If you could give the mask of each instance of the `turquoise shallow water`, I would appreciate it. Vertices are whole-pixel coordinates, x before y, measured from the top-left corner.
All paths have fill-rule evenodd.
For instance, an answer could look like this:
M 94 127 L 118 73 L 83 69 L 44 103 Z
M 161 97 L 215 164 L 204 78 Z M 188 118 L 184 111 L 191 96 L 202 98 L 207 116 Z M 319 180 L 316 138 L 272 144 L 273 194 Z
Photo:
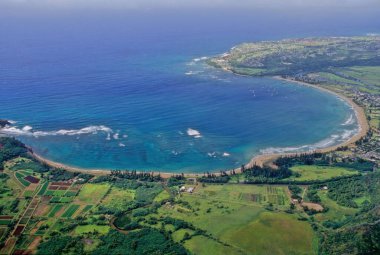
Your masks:
M 202 57 L 221 53 L 238 42 L 255 39 L 246 36 L 246 31 L 239 31 L 231 37 L 219 33 L 223 30 L 197 29 L 184 31 L 166 26 L 164 30 L 157 31 L 155 27 L 140 27 L 125 20 L 116 19 L 97 27 L 84 22 L 77 26 L 70 26 L 62 21 L 56 21 L 55 27 L 38 20 L 29 25 L 32 33 L 22 33 L 24 28 L 15 26 L 12 31 L 2 26 L 0 30 L 5 37 L 1 37 L 0 82 L 0 117 L 16 121 L 12 127 L 2 130 L 5 134 L 17 136 L 44 157 L 74 166 L 87 168 L 156 170 L 178 172 L 200 172 L 237 167 L 246 162 L 255 155 L 266 152 L 301 151 L 333 145 L 347 139 L 358 128 L 352 108 L 335 96 L 315 89 L 268 78 L 256 78 L 237 76 L 207 66 Z M 121 22 L 130 26 L 112 26 Z

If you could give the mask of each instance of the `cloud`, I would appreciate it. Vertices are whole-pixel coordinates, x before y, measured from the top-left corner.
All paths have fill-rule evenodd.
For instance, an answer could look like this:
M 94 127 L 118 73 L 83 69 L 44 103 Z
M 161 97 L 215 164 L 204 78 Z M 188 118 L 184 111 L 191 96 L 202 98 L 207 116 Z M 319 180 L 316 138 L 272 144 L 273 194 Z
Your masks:
M 345 8 L 360 7 L 367 8 L 376 6 L 380 7 L 380 0 L 295 0 L 0 0 L 0 7 L 22 7 L 29 8 L 33 7 L 42 8 L 96 8 L 137 9 L 142 8 L 146 9 L 159 8 L 207 8 L 218 8 L 222 7 L 239 8 L 310 8 L 314 7 L 323 8 Z

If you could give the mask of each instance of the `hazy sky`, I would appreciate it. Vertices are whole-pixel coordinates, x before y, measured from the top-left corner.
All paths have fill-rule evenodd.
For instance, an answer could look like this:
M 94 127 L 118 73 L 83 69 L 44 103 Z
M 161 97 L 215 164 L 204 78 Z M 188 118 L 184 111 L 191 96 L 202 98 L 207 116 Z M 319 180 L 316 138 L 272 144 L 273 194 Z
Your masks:
M 180 8 L 184 7 L 203 8 L 218 8 L 222 7 L 245 8 L 309 8 L 307 7 L 314 8 L 364 8 L 380 8 L 380 0 L 0 0 L 0 8 L 10 8 L 19 7 L 30 8 L 34 7 L 39 8 L 97 8 L 136 9 L 143 8 L 143 9 L 160 8 Z

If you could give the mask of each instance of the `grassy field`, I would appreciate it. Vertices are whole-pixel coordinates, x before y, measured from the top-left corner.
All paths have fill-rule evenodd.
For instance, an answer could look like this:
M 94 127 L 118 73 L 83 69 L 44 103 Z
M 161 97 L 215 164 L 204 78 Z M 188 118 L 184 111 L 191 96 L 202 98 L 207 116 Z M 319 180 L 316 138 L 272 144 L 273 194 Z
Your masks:
M 107 226 L 91 225 L 86 225 L 82 226 L 77 226 L 74 231 L 75 234 L 77 235 L 81 235 L 87 233 L 95 232 L 95 231 L 103 235 L 108 233 L 110 229 L 110 227 L 106 225 Z
M 27 181 L 23 178 L 27 176 L 23 174 L 19 171 L 15 173 L 15 176 L 20 183 L 24 186 L 26 187 L 30 185 L 30 182 Z
M 206 237 L 202 236 L 196 236 L 190 239 L 191 240 L 186 241 L 184 246 L 189 250 L 193 252 L 193 254 L 205 255 L 210 254 L 218 254 L 241 255 L 245 254 L 237 249 L 237 248 L 226 246 L 216 241 Z
M 287 213 L 290 207 L 290 199 L 287 185 L 255 185 L 233 184 L 197 184 L 192 194 L 185 192 L 166 203 L 160 203 L 170 197 L 168 190 L 158 190 L 150 202 L 137 209 L 128 209 L 135 201 L 139 201 L 136 192 L 143 187 L 123 189 L 107 183 L 87 183 L 79 187 L 78 192 L 69 197 L 64 195 L 69 191 L 55 190 L 48 190 L 46 181 L 41 183 L 37 190 L 46 190 L 46 192 L 37 192 L 37 196 L 41 193 L 39 209 L 34 212 L 33 219 L 28 225 L 26 232 L 31 238 L 19 242 L 16 247 L 25 249 L 31 247 L 36 235 L 43 241 L 55 232 L 67 231 L 68 236 L 82 238 L 85 251 L 91 251 L 101 242 L 99 238 L 108 234 L 112 227 L 110 223 L 112 218 L 116 219 L 114 225 L 121 216 L 116 214 L 108 216 L 108 210 L 124 211 L 128 219 L 122 227 L 128 231 L 137 231 L 135 227 L 129 228 L 133 224 L 137 224 L 137 230 L 143 226 L 164 230 L 176 242 L 181 243 L 193 254 L 229 254 L 233 255 L 248 254 L 294 254 L 298 255 L 309 254 L 316 254 L 317 246 L 317 237 L 308 220 L 299 220 L 306 215 L 297 209 L 292 214 Z M 329 208 L 327 212 L 314 215 L 315 221 L 322 223 L 327 220 L 343 220 L 356 213 L 358 209 L 346 208 L 339 205 L 327 197 L 326 191 L 318 191 L 323 205 Z M 340 175 L 357 173 L 353 171 L 337 168 L 308 167 L 302 169 L 299 165 L 294 171 L 300 172 L 302 178 L 329 178 Z M 166 218 L 184 221 L 187 225 L 178 228 L 174 223 L 164 223 Z M 71 224 L 77 223 L 77 216 L 81 216 L 82 223 L 70 229 Z M 49 191 L 56 196 L 52 198 L 45 196 Z M 365 201 L 366 197 L 356 199 L 358 203 Z M 147 186 L 143 189 L 155 189 Z
M 225 238 L 231 243 L 239 245 L 246 253 L 253 254 L 306 254 L 317 254 L 313 244 L 316 240 L 311 227 L 308 223 L 297 220 L 295 216 L 283 213 L 264 212 L 260 214 L 258 218 L 253 220 L 248 224 L 237 229 L 229 231 L 225 234 Z
M 170 198 L 170 194 L 165 190 L 163 191 L 162 191 L 159 195 L 154 198 L 154 202 L 160 202 L 162 201 Z
M 102 204 L 108 208 L 117 209 L 121 210 L 126 203 L 132 201 L 134 201 L 133 200 L 135 196 L 135 192 L 134 190 L 126 189 L 122 189 L 114 187 L 112 187 L 111 190 L 103 200 Z
M 49 190 L 48 182 L 44 179 L 35 190 L 39 203 L 37 208 L 30 217 L 24 217 L 26 226 L 24 238 L 14 245 L 19 249 L 26 249 L 39 246 L 34 241 L 46 241 L 57 232 L 73 238 L 79 238 L 83 242 L 84 250 L 88 252 L 94 249 L 101 241 L 102 236 L 107 236 L 123 218 L 119 212 L 124 212 L 125 219 L 122 227 L 127 233 L 137 231 L 145 226 L 163 231 L 176 242 L 182 244 L 193 254 L 229 254 L 233 255 L 248 254 L 293 254 L 297 255 L 316 254 L 318 239 L 310 224 L 310 219 L 299 207 L 290 212 L 290 199 L 287 185 L 208 184 L 197 183 L 193 193 L 184 192 L 171 198 L 169 188 L 163 189 L 161 183 L 143 183 L 125 180 L 125 188 L 119 188 L 110 183 L 89 183 L 78 185 L 72 185 L 66 190 Z M 321 198 L 323 206 L 330 208 L 327 212 L 313 215 L 315 222 L 322 225 L 327 221 L 343 221 L 360 210 L 340 206 L 327 197 L 326 191 L 319 190 L 318 194 Z M 357 171 L 334 167 L 308 166 L 295 166 L 292 170 L 301 174 L 300 180 L 330 179 L 337 176 L 357 174 Z M 5 201 L 0 200 L 0 204 L 9 204 L 16 194 L 22 198 L 18 204 L 19 214 L 23 214 L 30 201 L 19 195 L 29 191 L 31 187 L 22 187 L 14 181 L 15 176 L 11 174 L 12 178 L 3 181 L 9 189 Z M 355 200 L 359 205 L 372 197 L 364 196 Z M 0 223 L 6 224 L 11 221 L 3 218 Z M 8 182 L 15 187 L 9 187 Z
M 314 165 L 298 165 L 296 166 L 290 167 L 292 171 L 300 174 L 300 177 L 293 177 L 293 176 L 287 179 L 289 179 L 299 181 L 322 180 L 327 180 L 335 177 L 344 176 L 348 176 L 358 174 L 358 171 L 357 171 L 350 169 L 339 167 L 320 166 Z
M 58 212 L 65 206 L 61 204 L 56 204 L 50 211 L 48 215 L 48 217 L 54 217 L 56 214 Z
M 38 193 L 38 195 L 42 195 L 46 192 L 47 186 L 48 188 L 49 183 L 47 180 L 45 183 L 44 182 Z
M 90 204 L 95 204 L 99 202 L 106 194 L 110 188 L 110 184 L 85 184 L 80 191 L 77 198 L 78 201 L 83 202 Z
M 62 215 L 63 218 L 71 218 L 74 214 L 79 208 L 80 206 L 75 204 L 71 204 Z
M 318 190 L 318 194 L 321 199 L 321 203 L 325 206 L 326 206 L 330 209 L 325 213 L 316 215 L 315 218 L 320 221 L 330 220 L 333 221 L 341 221 L 345 219 L 349 216 L 354 215 L 357 211 L 358 213 L 358 209 L 346 207 L 339 205 L 334 201 L 327 197 L 327 191 L 321 191 L 323 190 L 319 191 Z
M 314 254 L 315 235 L 307 222 L 297 220 L 296 216 L 283 212 L 289 205 L 290 201 L 286 194 L 286 186 L 252 185 L 207 185 L 203 187 L 199 184 L 193 194 L 183 194 L 175 205 L 164 206 L 159 209 L 157 214 L 152 214 L 147 217 L 170 217 L 184 220 L 191 223 L 197 228 L 205 230 L 212 237 L 195 236 L 185 242 L 185 246 L 196 254 L 293 254 Z M 186 230 L 175 231 L 172 235 L 175 240 L 182 240 Z M 269 206 L 272 202 L 272 212 L 265 210 L 263 206 Z

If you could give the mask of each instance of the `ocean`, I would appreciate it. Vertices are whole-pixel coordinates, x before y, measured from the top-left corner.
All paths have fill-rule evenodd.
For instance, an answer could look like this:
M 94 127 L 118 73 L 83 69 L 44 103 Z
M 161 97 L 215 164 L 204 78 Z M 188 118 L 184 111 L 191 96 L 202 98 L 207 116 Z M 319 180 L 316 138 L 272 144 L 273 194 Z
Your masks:
M 310 17 L 300 14 L 296 18 L 288 14 L 272 15 L 272 19 L 263 13 L 240 13 L 236 16 L 232 11 L 216 12 L 188 11 L 184 13 L 172 12 L 158 14 L 150 9 L 140 12 L 117 12 L 23 13 L 3 12 L 0 18 L 0 118 L 12 120 L 14 124 L 1 132 L 18 138 L 33 148 L 35 152 L 51 160 L 86 169 L 125 169 L 152 170 L 177 173 L 215 171 L 234 168 L 246 163 L 255 155 L 271 152 L 289 152 L 302 151 L 329 146 L 345 140 L 356 132 L 358 127 L 354 113 L 349 105 L 334 95 L 312 88 L 269 78 L 257 78 L 238 76 L 212 68 L 204 62 L 208 57 L 228 51 L 232 47 L 242 42 L 313 36 L 359 35 L 374 32 L 379 24 L 359 23 L 343 15 Z M 310 19 L 318 22 L 303 22 Z

